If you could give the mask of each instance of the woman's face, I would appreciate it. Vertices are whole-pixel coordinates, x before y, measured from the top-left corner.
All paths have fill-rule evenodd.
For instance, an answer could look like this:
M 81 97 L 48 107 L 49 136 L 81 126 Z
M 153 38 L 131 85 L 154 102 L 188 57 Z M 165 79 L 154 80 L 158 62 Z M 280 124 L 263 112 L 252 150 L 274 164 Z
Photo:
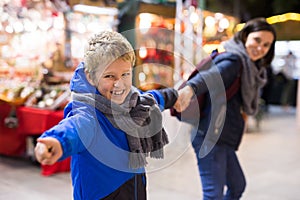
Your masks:
M 269 31 L 259 31 L 255 32 L 251 32 L 248 36 L 245 43 L 246 50 L 249 56 L 252 61 L 256 61 L 264 57 L 268 52 L 272 44 L 274 39 L 274 35 Z
M 131 62 L 122 60 L 123 59 L 118 59 L 108 66 L 98 78 L 98 82 L 96 86 L 98 90 L 103 96 L 117 104 L 122 104 L 130 91 L 132 84 L 132 67 Z

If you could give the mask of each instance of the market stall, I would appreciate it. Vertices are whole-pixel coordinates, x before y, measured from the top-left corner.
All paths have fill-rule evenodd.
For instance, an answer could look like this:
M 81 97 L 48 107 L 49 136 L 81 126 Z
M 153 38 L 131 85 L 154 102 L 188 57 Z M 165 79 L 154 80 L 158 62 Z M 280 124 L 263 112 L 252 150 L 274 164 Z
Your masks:
M 214 49 L 218 48 L 219 44 L 225 39 L 232 36 L 234 27 L 239 19 L 219 13 L 214 13 L 199 9 L 194 2 L 187 2 L 183 3 L 170 1 L 160 3 L 148 1 L 145 3 L 141 3 L 136 16 L 135 25 L 136 26 L 134 34 L 136 35 L 135 47 L 137 51 L 137 64 L 135 68 L 134 85 L 144 90 L 164 88 L 165 87 L 172 87 L 182 80 L 186 79 L 193 70 L 195 65 L 198 63 Z
M 21 156 L 25 154 L 26 148 L 26 136 L 24 135 L 19 134 L 19 131 L 15 128 L 11 128 L 7 126 L 8 120 L 7 116 L 11 115 L 12 106 L 8 104 L 0 102 L 0 111 L 1 109 L 0 116 L 0 153 L 1 155 L 12 156 Z M 15 120 L 13 123 L 16 124 Z
M 101 1 L 101 5 L 93 6 L 95 2 L 91 1 L 70 1 L 50 0 L 28 0 L 22 1 L 6 0 L 0 2 L 0 12 L 1 16 L 0 21 L 0 139 L 0 155 L 29 157 L 34 160 L 34 155 L 33 150 L 35 143 L 35 139 L 40 136 L 43 132 L 55 125 L 63 118 L 63 109 L 70 97 L 69 84 L 71 78 L 74 70 L 83 57 L 84 45 L 88 37 L 97 31 L 109 29 L 116 30 L 118 22 L 117 18 L 118 10 L 114 7 L 108 7 L 105 1 Z M 69 166 L 70 158 L 50 166 L 42 166 L 42 175 L 48 175 L 62 171 L 69 171 Z
M 175 15 L 175 4 L 158 4 L 144 3 L 142 2 L 139 6 L 135 20 L 135 24 L 136 26 L 134 30 L 135 40 L 135 46 L 137 58 L 137 62 L 134 71 L 134 85 L 143 90 L 156 89 L 167 87 L 172 87 L 174 84 L 173 80 L 174 64 L 174 37 Z M 132 35 L 131 30 L 124 32 L 126 35 Z

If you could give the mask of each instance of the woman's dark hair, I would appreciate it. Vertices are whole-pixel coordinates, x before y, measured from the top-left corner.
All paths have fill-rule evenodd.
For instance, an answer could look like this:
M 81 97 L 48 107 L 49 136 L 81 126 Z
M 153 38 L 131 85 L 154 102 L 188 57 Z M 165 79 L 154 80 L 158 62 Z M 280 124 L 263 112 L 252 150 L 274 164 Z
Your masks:
M 268 52 L 261 60 L 261 64 L 265 66 L 269 66 L 272 61 L 274 57 L 275 51 L 276 32 L 273 26 L 268 23 L 265 18 L 255 18 L 253 19 L 248 21 L 242 29 L 243 30 L 241 30 L 235 34 L 234 38 L 237 42 L 237 40 L 243 41 L 242 42 L 244 45 L 246 41 L 249 34 L 253 32 L 262 31 L 267 31 L 271 32 L 274 36 L 274 40 Z

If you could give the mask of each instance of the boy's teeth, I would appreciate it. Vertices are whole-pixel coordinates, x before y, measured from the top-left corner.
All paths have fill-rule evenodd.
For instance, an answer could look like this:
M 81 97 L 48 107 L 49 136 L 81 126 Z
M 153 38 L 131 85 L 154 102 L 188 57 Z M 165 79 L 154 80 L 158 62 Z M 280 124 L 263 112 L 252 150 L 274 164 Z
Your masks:
M 113 94 L 116 95 L 120 95 L 124 92 L 122 91 L 114 91 Z

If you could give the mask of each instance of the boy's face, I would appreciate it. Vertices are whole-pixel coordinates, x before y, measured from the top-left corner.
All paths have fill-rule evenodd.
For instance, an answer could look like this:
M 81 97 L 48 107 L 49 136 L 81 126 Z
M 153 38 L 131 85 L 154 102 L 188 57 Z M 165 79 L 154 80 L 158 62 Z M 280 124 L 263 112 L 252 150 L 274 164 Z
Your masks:
M 132 84 L 132 67 L 131 62 L 122 60 L 123 59 L 118 59 L 106 67 L 106 69 L 100 75 L 100 77 L 97 77 L 98 83 L 94 83 L 100 93 L 105 97 L 113 102 L 118 104 L 122 104 L 130 91 Z

